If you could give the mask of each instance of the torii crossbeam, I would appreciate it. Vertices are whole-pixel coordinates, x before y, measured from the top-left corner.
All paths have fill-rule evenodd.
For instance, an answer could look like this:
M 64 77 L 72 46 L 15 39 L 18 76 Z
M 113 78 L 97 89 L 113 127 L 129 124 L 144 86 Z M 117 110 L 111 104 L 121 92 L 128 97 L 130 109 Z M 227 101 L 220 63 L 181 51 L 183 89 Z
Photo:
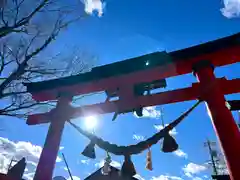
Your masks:
M 58 100 L 57 107 L 52 111 L 41 114 L 35 114 L 28 117 L 27 124 L 32 125 L 51 122 L 49 130 L 36 172 L 34 180 L 49 180 L 51 179 L 65 121 L 69 120 L 76 117 L 100 113 L 109 113 L 113 112 L 118 113 L 129 112 L 147 106 L 159 105 L 198 99 L 204 100 L 211 114 L 211 119 L 215 130 L 226 158 L 231 180 L 240 180 L 240 134 L 237 126 L 230 111 L 226 105 L 226 101 L 224 95 L 236 93 L 240 92 L 240 78 L 229 80 L 222 78 L 216 78 L 214 74 L 214 67 L 217 67 L 240 62 L 240 33 L 234 35 L 189 48 L 168 53 L 166 52 L 158 52 L 127 60 L 107 65 L 94 68 L 91 72 L 74 76 L 58 79 L 40 82 L 26 84 L 28 92 L 32 94 L 33 99 L 39 101 Z M 193 83 L 191 87 L 164 92 L 145 95 L 141 92 L 136 94 L 137 87 L 149 89 L 163 86 L 165 78 L 186 74 L 194 71 L 199 83 Z M 118 96 L 119 100 L 106 102 L 79 107 L 72 107 L 70 104 L 73 96 L 91 93 L 101 91 L 105 91 L 108 96 Z

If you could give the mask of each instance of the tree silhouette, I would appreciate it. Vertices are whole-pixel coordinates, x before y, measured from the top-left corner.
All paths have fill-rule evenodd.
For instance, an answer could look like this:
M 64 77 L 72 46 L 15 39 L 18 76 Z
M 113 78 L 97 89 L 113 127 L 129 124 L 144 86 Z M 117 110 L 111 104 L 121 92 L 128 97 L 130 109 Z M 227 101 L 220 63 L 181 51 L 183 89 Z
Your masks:
M 57 38 L 60 32 L 68 30 L 71 24 L 79 22 L 85 15 L 78 5 L 79 1 L 74 2 L 74 1 L 69 2 L 54 0 L 43 0 L 39 2 L 39 0 L 6 0 L 1 3 L 0 12 L 0 105 L 0 115 L 5 116 L 25 117 L 33 111 L 42 111 L 42 108 L 52 108 L 55 104 L 55 102 L 45 102 L 41 103 L 34 101 L 28 93 L 23 85 L 24 82 L 31 82 L 67 76 L 83 72 L 91 68 L 90 60 L 94 60 L 93 56 L 87 53 L 84 53 L 77 48 L 69 49 L 69 53 L 55 52 L 52 46 L 57 43 Z

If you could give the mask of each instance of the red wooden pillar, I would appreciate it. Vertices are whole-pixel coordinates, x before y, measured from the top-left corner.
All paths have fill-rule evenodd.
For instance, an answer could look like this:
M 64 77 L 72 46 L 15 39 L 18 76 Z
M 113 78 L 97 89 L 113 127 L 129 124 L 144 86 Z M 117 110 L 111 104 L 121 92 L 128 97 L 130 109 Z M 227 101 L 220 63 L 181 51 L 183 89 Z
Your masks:
M 226 101 L 224 95 L 221 90 L 220 84 L 216 84 L 216 79 L 214 73 L 214 69 L 208 61 L 202 61 L 194 66 L 194 70 L 198 80 L 201 85 L 203 94 L 202 98 L 206 101 L 207 107 L 210 112 L 212 122 L 216 133 L 220 142 L 221 147 L 225 156 L 227 162 L 227 166 L 230 174 L 231 180 L 240 180 L 240 133 L 238 128 L 235 122 L 230 110 L 226 107 Z
M 70 112 L 68 111 L 69 107 L 69 103 L 71 102 L 72 98 L 73 97 L 65 96 L 61 96 L 59 100 L 55 109 L 52 118 L 51 116 L 51 121 L 47 136 L 45 142 L 37 167 L 34 178 L 34 180 L 52 180 L 53 173 L 59 148 L 63 131 L 64 127 L 65 121 L 70 120 L 68 119 Z

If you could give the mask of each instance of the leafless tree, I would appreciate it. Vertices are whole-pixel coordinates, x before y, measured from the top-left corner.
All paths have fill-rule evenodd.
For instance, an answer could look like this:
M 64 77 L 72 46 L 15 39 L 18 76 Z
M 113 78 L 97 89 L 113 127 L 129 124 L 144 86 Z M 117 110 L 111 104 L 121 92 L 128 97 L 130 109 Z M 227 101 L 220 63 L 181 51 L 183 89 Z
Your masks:
M 62 27 L 62 28 L 66 26 L 69 22 L 74 21 L 82 17 L 82 15 L 77 17 L 71 20 L 67 23 L 63 20 L 71 15 L 76 12 L 81 12 L 81 9 L 77 9 L 78 5 L 77 1 L 72 0 L 65 3 L 60 0 L 5 0 L 1 0 L 2 2 L 0 8 L 1 9 L 0 14 L 1 21 L 0 22 L 0 38 L 4 37 L 12 33 L 24 33 L 29 34 L 33 29 L 38 30 L 44 27 L 43 23 L 49 27 L 49 24 L 54 25 L 54 23 L 47 21 L 49 18 L 52 20 L 57 17 L 58 21 L 58 28 Z
M 28 113 L 46 108 L 50 108 L 54 106 L 54 102 L 45 102 L 43 103 L 35 102 L 27 92 L 25 87 L 23 85 L 24 82 L 30 82 L 55 78 L 75 74 L 88 70 L 92 64 L 88 60 L 94 60 L 94 57 L 87 53 L 82 53 L 76 48 L 68 53 L 56 52 L 50 53 L 57 41 L 57 38 L 60 32 L 66 30 L 72 23 L 76 23 L 81 19 L 85 17 L 83 10 L 79 9 L 73 1 L 49 0 L 5 0 L 0 9 L 1 10 L 0 14 L 0 115 L 5 116 L 25 117 Z

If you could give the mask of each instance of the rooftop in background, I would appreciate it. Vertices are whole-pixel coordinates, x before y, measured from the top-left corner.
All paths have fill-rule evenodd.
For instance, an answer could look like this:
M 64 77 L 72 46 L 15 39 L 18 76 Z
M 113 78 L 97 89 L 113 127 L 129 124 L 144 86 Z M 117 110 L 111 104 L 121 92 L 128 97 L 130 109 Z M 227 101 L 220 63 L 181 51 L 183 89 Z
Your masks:
M 211 177 L 215 180 L 230 180 L 230 176 L 228 175 L 214 175 Z
M 133 177 L 131 178 L 126 178 L 119 176 L 120 170 L 116 168 L 111 166 L 111 171 L 109 175 L 107 176 L 102 174 L 101 170 L 102 168 L 99 169 L 83 180 L 138 180 L 138 179 Z

